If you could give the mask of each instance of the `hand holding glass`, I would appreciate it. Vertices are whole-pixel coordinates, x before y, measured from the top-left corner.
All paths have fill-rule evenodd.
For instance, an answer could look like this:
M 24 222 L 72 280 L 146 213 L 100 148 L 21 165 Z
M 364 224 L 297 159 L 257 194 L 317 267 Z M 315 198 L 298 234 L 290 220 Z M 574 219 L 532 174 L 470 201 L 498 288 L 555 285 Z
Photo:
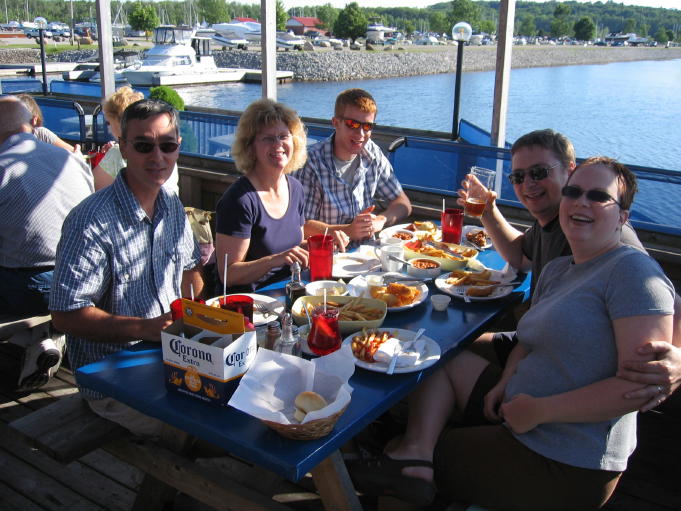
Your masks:
M 492 187 L 497 173 L 493 170 L 485 169 L 481 167 L 472 167 L 469 173 L 467 196 L 465 203 L 464 212 L 466 216 L 477 218 L 481 217 L 485 209 L 489 191 Z

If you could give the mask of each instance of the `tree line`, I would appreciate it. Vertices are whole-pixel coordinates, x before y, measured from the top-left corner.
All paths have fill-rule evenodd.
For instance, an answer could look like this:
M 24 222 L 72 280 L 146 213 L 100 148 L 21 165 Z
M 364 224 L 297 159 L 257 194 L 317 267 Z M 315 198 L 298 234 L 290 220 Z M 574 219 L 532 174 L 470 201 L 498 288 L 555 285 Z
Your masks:
M 525 36 L 576 37 L 580 39 L 592 39 L 612 32 L 627 33 L 634 32 L 641 36 L 652 36 L 662 43 L 669 39 L 681 41 L 681 10 L 622 5 L 612 1 L 587 3 L 550 1 L 546 2 L 517 2 L 515 17 L 515 34 Z M 321 22 L 319 28 L 333 33 L 339 37 L 363 37 L 368 20 L 376 19 L 407 34 L 428 32 L 449 35 L 452 25 L 459 21 L 468 21 L 477 32 L 495 33 L 498 21 L 499 1 L 454 0 L 435 4 L 427 8 L 396 7 L 392 8 L 364 7 L 355 2 L 342 9 L 334 8 L 331 4 L 293 8 L 286 11 L 281 0 L 277 0 L 277 26 L 283 30 L 289 16 L 304 16 L 317 17 Z M 114 0 L 111 4 L 113 22 L 131 23 L 131 16 L 138 26 L 143 22 L 145 31 L 154 23 L 187 24 L 205 21 L 209 24 L 228 21 L 235 17 L 260 18 L 260 6 L 220 0 L 147 1 L 125 2 Z M 6 0 L 8 20 L 32 20 L 39 15 L 51 21 L 70 21 L 70 2 L 66 0 Z M 75 0 L 73 6 L 75 22 L 93 20 L 96 15 L 94 2 Z

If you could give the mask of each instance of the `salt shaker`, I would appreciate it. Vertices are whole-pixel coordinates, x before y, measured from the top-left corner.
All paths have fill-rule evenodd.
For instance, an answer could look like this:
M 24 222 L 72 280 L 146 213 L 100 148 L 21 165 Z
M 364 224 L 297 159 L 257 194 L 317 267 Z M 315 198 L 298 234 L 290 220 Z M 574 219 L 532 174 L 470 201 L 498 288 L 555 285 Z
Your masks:
M 274 346 L 274 351 L 284 353 L 295 356 L 301 356 L 301 351 L 300 340 L 298 336 L 294 336 L 293 329 L 292 318 L 289 313 L 285 313 L 282 318 L 282 331 L 281 336 Z

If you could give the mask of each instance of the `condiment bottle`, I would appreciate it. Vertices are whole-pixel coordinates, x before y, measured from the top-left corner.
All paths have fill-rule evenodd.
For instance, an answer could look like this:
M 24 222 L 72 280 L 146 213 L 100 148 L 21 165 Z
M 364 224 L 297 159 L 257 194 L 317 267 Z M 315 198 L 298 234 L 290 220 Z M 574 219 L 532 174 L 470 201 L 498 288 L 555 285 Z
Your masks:
M 264 346 L 265 349 L 273 350 L 276 343 L 280 338 L 282 332 L 278 321 L 273 321 L 269 323 L 268 322 L 266 336 Z
M 284 313 L 282 320 L 282 331 L 281 336 L 274 346 L 274 351 L 284 353 L 295 356 L 301 356 L 301 352 L 300 339 L 295 336 L 294 337 L 292 319 L 290 313 Z
M 305 286 L 301 280 L 301 269 L 300 265 L 296 260 L 291 267 L 291 280 L 285 285 L 286 298 L 285 307 L 287 312 L 290 312 L 294 302 L 300 297 L 306 295 Z

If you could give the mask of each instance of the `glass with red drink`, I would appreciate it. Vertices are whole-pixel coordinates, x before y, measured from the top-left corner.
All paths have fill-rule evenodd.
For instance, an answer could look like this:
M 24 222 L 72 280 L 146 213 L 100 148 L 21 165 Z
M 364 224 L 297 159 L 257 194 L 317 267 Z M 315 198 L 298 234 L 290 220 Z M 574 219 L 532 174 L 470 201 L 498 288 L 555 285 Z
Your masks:
M 335 307 L 324 307 L 323 305 L 315 308 L 312 313 L 311 318 L 312 322 L 310 332 L 308 336 L 308 345 L 311 351 L 320 356 L 326 355 L 339 349 L 341 345 L 341 337 L 338 323 L 339 309 Z
M 475 166 L 470 169 L 468 182 L 469 186 L 467 192 L 467 196 L 464 208 L 464 212 L 466 216 L 477 218 L 481 217 L 485 209 L 486 205 L 488 192 L 493 186 L 496 174 L 495 170 L 491 170 Z
M 333 256 L 333 237 L 330 235 L 313 235 L 308 238 L 309 262 L 311 281 L 321 280 L 330 280 L 332 276 Z
M 463 223 L 463 210 L 455 208 L 449 208 L 444 210 L 441 214 L 442 242 L 458 244 L 461 242 L 461 238 Z
M 220 308 L 242 314 L 247 318 L 249 323 L 253 324 L 253 307 L 254 301 L 252 297 L 244 295 L 228 295 L 219 297 Z
M 182 319 L 184 314 L 182 301 L 181 297 L 176 299 L 170 305 L 172 320 L 174 321 L 178 319 Z M 205 301 L 201 299 L 195 299 L 194 301 L 198 303 L 205 304 Z M 186 300 L 191 300 L 191 298 L 185 297 Z

